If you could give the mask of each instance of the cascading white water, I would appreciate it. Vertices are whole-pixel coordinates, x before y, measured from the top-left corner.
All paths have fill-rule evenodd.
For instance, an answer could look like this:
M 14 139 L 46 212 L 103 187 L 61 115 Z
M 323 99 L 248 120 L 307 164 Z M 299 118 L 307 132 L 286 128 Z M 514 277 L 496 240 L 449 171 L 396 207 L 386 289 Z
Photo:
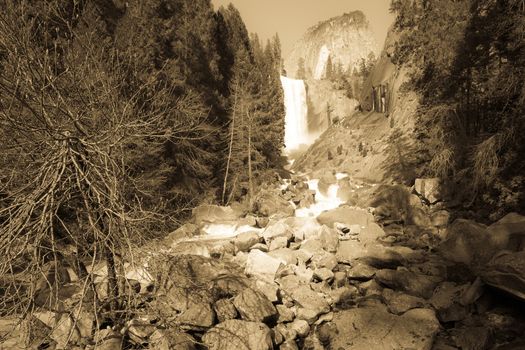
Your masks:
M 281 77 L 281 81 L 284 91 L 284 95 L 286 111 L 285 124 L 285 147 L 288 152 L 299 149 L 303 145 L 308 145 L 313 141 L 308 129 L 308 121 L 307 117 L 308 113 L 307 104 L 306 88 L 303 80 L 292 79 L 282 76 Z

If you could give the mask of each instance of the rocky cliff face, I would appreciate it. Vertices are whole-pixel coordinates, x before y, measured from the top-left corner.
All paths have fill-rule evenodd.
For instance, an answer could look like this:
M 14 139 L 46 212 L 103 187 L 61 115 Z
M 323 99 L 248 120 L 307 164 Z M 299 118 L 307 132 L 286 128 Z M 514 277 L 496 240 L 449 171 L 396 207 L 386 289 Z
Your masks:
M 362 58 L 366 59 L 372 51 L 377 57 L 379 49 L 365 15 L 360 11 L 355 11 L 328 20 L 311 27 L 294 47 L 285 61 L 285 67 L 288 77 L 323 79 L 329 60 L 334 67 L 340 63 L 343 69 L 348 70 L 358 66 Z M 304 66 L 304 77 L 301 72 Z
M 410 67 L 402 66 L 398 67 L 391 62 L 390 57 L 398 35 L 394 31 L 389 31 L 383 51 L 379 56 L 375 67 L 364 85 L 360 105 L 364 109 L 360 112 L 354 110 L 350 113 L 340 113 L 339 122 L 329 127 L 317 140 L 294 164 L 294 170 L 305 173 L 309 173 L 317 168 L 329 169 L 347 172 L 357 178 L 363 179 L 374 182 L 386 182 L 393 180 L 400 182 L 410 182 L 414 177 L 414 165 L 418 160 L 418 155 L 414 148 L 414 136 L 413 131 L 416 112 L 419 102 L 414 92 L 400 92 L 400 86 L 408 80 Z M 377 113 L 372 110 L 371 94 L 373 88 L 381 85 L 386 85 L 389 104 L 387 113 Z M 310 101 L 312 92 L 309 88 L 308 94 Z

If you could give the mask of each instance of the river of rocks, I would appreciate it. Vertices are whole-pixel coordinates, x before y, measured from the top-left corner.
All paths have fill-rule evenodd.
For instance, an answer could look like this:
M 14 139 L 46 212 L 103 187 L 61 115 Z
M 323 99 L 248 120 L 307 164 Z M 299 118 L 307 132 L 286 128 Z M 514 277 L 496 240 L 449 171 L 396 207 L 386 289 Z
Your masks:
M 327 173 L 314 180 L 297 175 L 274 186 L 269 186 L 257 195 L 254 212 L 246 213 L 239 204 L 226 207 L 203 205 L 193 209 L 192 222 L 184 225 L 161 241 L 147 246 L 140 264 L 129 264 L 124 276 L 134 287 L 137 314 L 120 329 L 109 327 L 93 330 L 93 318 L 84 313 L 41 312 L 35 316 L 48 327 L 51 335 L 48 348 L 65 349 L 95 348 L 107 350 L 127 348 L 158 349 L 266 350 L 271 349 L 331 349 L 380 350 L 385 349 L 444 350 L 525 349 L 525 320 L 522 301 L 525 288 L 522 239 L 525 226 L 525 217 L 513 213 L 489 227 L 467 220 L 453 220 L 453 204 L 443 197 L 436 179 L 419 179 L 414 187 L 374 185 L 355 180 L 344 174 Z M 102 299 L 106 274 L 103 267 L 93 272 Z M 16 339 L 12 339 L 0 349 L 16 349 Z

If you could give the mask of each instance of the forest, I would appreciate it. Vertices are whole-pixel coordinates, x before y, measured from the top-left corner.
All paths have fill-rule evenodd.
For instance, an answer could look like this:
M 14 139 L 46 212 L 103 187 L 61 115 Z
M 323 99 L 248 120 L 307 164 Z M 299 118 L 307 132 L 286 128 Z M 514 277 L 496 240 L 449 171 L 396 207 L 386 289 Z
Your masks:
M 486 220 L 496 220 L 506 213 L 525 207 L 525 100 L 525 3 L 520 0 L 469 0 L 462 1 L 448 0 L 426 1 L 394 0 L 390 8 L 396 15 L 394 29 L 400 36 L 392 58 L 396 64 L 409 66 L 412 73 L 410 82 L 403 89 L 417 92 L 422 99 L 416 122 L 418 141 L 414 163 L 421 174 L 440 177 L 458 184 L 463 202 L 473 204 L 476 208 L 486 210 Z
M 0 232 L 1 275 L 22 274 L 38 279 L 46 264 L 72 258 L 77 262 L 90 257 L 103 258 L 108 264 L 111 294 L 118 295 L 116 284 L 116 256 L 130 249 L 131 244 L 157 237 L 177 227 L 199 202 L 226 203 L 249 196 L 249 200 L 262 182 L 273 177 L 283 164 L 284 112 L 283 94 L 279 79 L 281 60 L 279 37 L 262 44 L 256 35 L 249 35 L 238 11 L 232 5 L 215 11 L 209 0 L 100 1 L 73 1 L 63 0 L 13 1 L 0 1 Z M 17 290 L 10 296 L 3 288 L 2 315 L 34 307 L 35 290 Z M 19 281 L 8 280 L 1 285 L 19 285 Z M 79 277 L 87 274 L 79 267 Z

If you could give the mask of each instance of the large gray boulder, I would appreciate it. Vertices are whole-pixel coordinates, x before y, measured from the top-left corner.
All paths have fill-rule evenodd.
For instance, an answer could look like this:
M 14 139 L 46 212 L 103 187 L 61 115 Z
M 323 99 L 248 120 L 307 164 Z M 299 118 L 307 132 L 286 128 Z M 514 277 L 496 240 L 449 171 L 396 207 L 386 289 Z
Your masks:
M 233 303 L 241 316 L 242 319 L 247 321 L 264 322 L 269 322 L 277 318 L 277 311 L 275 307 L 272 303 L 263 293 L 247 288 L 235 297 Z
M 255 212 L 256 212 L 263 216 L 268 216 L 268 217 L 276 215 L 280 217 L 288 217 L 294 215 L 295 210 L 292 204 L 282 197 L 277 193 L 270 190 L 263 190 L 255 197 L 254 208 Z
M 335 313 L 332 323 L 326 325 L 321 328 L 320 334 L 324 343 L 330 343 L 330 349 L 361 350 L 363 349 L 378 350 L 410 349 L 431 350 L 434 338 L 440 327 L 433 311 L 428 309 L 413 309 L 408 311 L 401 316 L 395 316 L 388 312 L 385 307 L 377 307 L 359 308 L 347 310 Z
M 525 216 L 515 213 L 509 213 L 504 217 L 497 222 L 491 225 L 487 228 L 489 232 L 493 235 L 500 237 L 507 237 L 508 242 L 507 243 L 506 249 L 512 251 L 520 251 L 525 250 Z
M 256 244 L 260 242 L 261 242 L 261 238 L 257 232 L 252 231 L 250 232 L 245 232 L 241 233 L 234 238 L 233 243 L 237 251 L 247 252 L 248 251 Z
M 238 320 L 229 320 L 220 323 L 211 329 L 203 336 L 202 340 L 205 346 L 210 350 L 269 350 L 273 349 L 271 330 L 263 323 Z
M 368 226 L 369 224 L 374 222 L 374 218 L 372 214 L 364 210 L 347 207 L 340 207 L 335 209 L 329 210 L 322 213 L 317 217 L 318 222 L 323 225 L 333 228 L 335 223 L 340 223 L 344 224 L 348 226 L 355 224 L 363 226 Z
M 281 259 L 275 258 L 259 250 L 251 250 L 248 255 L 245 269 L 245 273 L 250 276 L 254 276 L 270 283 L 273 283 L 276 274 L 283 262 Z
M 401 290 L 409 294 L 427 299 L 431 297 L 435 288 L 442 280 L 442 278 L 434 276 L 429 276 L 422 274 L 416 273 L 402 269 L 395 270 L 387 269 L 376 271 L 375 279 L 379 282 L 393 289 Z
M 290 226 L 286 222 L 285 220 L 281 220 L 267 226 L 262 235 L 263 239 L 268 246 L 274 240 L 281 237 L 285 237 L 287 241 L 292 239 L 293 235 L 293 232 Z
M 177 317 L 176 322 L 181 328 L 185 330 L 189 330 L 198 331 L 205 330 L 213 326 L 215 318 L 215 313 L 210 304 L 201 302 L 197 304 L 193 302 L 187 305 L 185 310 Z
M 309 285 L 305 284 L 300 285 L 291 292 L 291 297 L 297 305 L 303 308 L 303 309 L 310 310 L 312 314 L 315 314 L 315 317 L 322 314 L 326 313 L 330 311 L 330 307 L 328 303 L 324 297 L 318 293 L 312 290 Z
M 489 231 L 486 226 L 470 220 L 459 219 L 454 221 L 448 230 L 446 238 L 438 247 L 439 253 L 448 260 L 458 263 L 463 263 L 475 268 L 482 266 L 488 262 L 494 255 L 507 247 L 509 240 L 509 235 L 503 230 L 499 231 L 494 227 Z
M 495 256 L 483 270 L 482 274 L 482 278 L 485 283 L 511 294 L 525 301 L 525 251 L 520 252 L 504 252 Z

